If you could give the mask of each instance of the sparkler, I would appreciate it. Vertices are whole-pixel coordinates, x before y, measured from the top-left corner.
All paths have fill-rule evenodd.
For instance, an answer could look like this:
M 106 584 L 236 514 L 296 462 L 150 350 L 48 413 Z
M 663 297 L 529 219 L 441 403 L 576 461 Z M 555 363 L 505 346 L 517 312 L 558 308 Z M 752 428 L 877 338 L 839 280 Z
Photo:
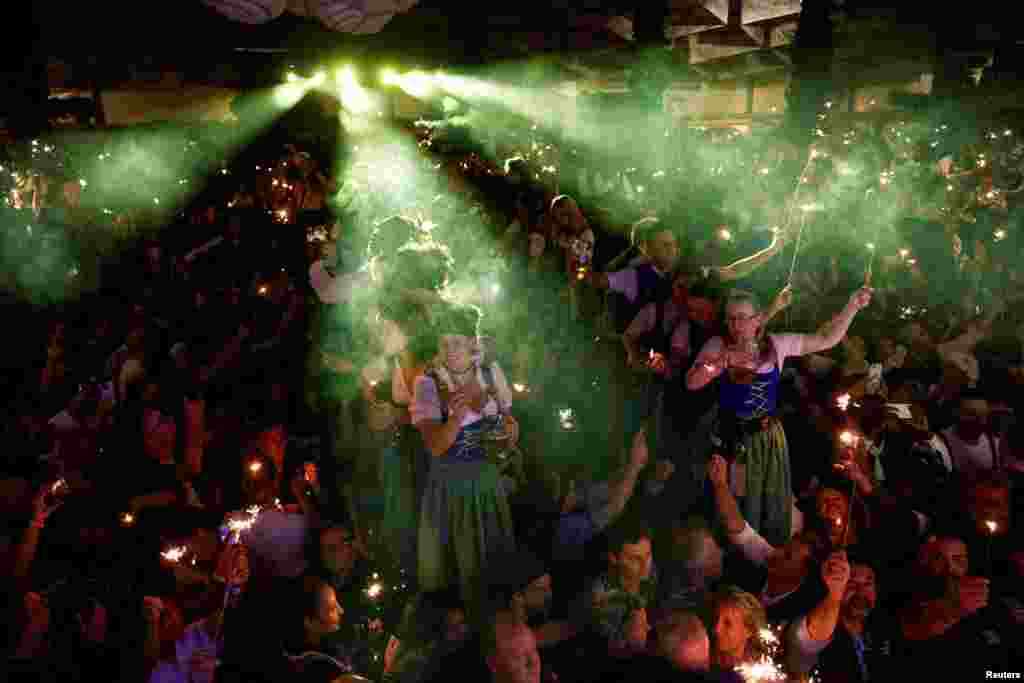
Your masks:
M 129 512 L 124 512 L 120 517 L 121 525 L 125 527 L 129 527 L 133 525 L 135 521 L 135 517 L 133 513 Z
M 169 548 L 161 553 L 161 557 L 168 562 L 175 564 L 179 563 L 183 557 L 187 554 L 188 550 L 187 546 L 178 546 Z
M 837 396 L 836 402 L 837 406 L 844 412 L 847 411 L 851 401 L 851 395 L 847 393 Z
M 749 683 L 760 683 L 770 681 L 786 681 L 787 677 L 783 668 L 777 663 L 781 652 L 781 644 L 778 635 L 768 627 L 760 630 L 758 635 L 765 653 L 757 661 L 739 665 L 735 670 Z
M 998 528 L 998 524 L 992 520 L 988 520 L 984 523 L 988 532 L 987 536 L 986 551 L 986 565 L 989 576 L 992 572 L 992 561 L 991 557 L 992 549 L 992 540 Z
M 742 664 L 735 669 L 743 678 L 748 683 L 761 683 L 767 681 L 786 681 L 786 675 L 778 665 L 766 657 L 762 657 L 762 659 L 756 662 L 748 664 Z

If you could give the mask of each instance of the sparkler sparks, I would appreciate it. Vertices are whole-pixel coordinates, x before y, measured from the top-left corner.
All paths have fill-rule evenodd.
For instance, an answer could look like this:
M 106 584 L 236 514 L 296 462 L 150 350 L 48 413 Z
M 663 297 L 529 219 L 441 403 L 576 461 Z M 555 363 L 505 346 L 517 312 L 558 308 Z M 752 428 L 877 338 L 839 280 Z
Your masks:
M 837 397 L 836 402 L 837 406 L 843 411 L 847 411 L 851 401 L 851 396 L 847 393 L 841 395 Z
M 172 547 L 162 552 L 161 557 L 165 560 L 172 563 L 178 563 L 187 553 L 189 549 L 185 546 L 175 546 L 177 547 Z
M 990 534 L 995 534 L 998 528 L 998 524 L 995 521 L 989 520 L 984 523 Z
M 840 443 L 845 446 L 854 446 L 858 441 L 858 436 L 852 432 L 848 431 L 842 431 L 839 436 Z
M 743 678 L 748 683 L 759 683 L 767 681 L 786 681 L 786 676 L 779 666 L 765 656 L 759 661 L 748 664 L 744 664 L 737 667 L 736 670 Z

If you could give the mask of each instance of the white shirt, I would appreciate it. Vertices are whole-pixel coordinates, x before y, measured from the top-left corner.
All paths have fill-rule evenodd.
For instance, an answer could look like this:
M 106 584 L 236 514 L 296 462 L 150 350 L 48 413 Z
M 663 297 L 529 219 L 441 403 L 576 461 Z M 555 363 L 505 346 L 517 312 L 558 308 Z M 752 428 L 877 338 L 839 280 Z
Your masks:
M 311 266 L 309 271 L 310 283 L 322 303 L 329 304 L 343 303 L 351 300 L 354 290 L 371 285 L 370 271 L 360 271 L 335 275 L 331 275 L 324 266 L 322 260 L 317 260 Z
M 730 535 L 730 540 L 740 551 L 747 560 L 759 567 L 765 567 L 770 556 L 776 549 L 746 522 L 744 527 L 738 534 Z
M 410 409 L 413 423 L 418 424 L 429 420 L 440 421 L 442 417 L 440 399 L 436 384 L 430 377 L 422 376 L 417 378 L 414 389 L 414 397 Z M 495 391 L 498 401 L 497 403 L 493 397 L 489 397 L 481 413 L 469 410 L 463 420 L 462 427 L 472 424 L 487 416 L 494 416 L 501 412 L 506 413 L 511 409 L 512 395 L 503 372 L 498 364 L 491 364 Z M 482 369 L 477 365 L 476 373 L 479 384 L 486 390 L 488 386 L 485 382 Z M 444 369 L 439 369 L 437 373 L 440 379 L 451 387 L 452 383 Z

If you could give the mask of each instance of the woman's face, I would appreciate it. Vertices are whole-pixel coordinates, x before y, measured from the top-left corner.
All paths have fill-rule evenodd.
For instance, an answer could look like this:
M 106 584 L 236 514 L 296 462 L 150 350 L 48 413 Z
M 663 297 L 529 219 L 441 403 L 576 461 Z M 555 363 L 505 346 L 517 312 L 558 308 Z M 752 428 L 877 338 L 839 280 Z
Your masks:
M 746 651 L 749 639 L 752 635 L 746 623 L 744 610 L 740 606 L 725 604 L 719 607 L 715 623 L 715 645 L 719 655 L 725 655 L 734 660 L 741 659 Z
M 441 340 L 441 351 L 442 360 L 449 370 L 460 373 L 465 372 L 471 367 L 473 354 L 475 352 L 476 342 L 474 338 L 462 335 L 444 335 Z
M 740 342 L 749 342 L 756 338 L 760 321 L 759 317 L 752 304 L 748 302 L 734 302 L 727 305 L 726 315 L 729 332 L 733 338 Z
M 845 494 L 832 488 L 823 488 L 816 496 L 816 510 L 817 514 L 821 519 L 837 526 L 841 526 L 842 522 L 845 521 L 848 515 L 848 502 Z M 836 519 L 840 521 L 839 524 L 835 524 Z
M 574 201 L 570 199 L 566 199 L 561 202 L 554 208 L 553 213 L 554 218 L 557 224 L 563 228 L 573 227 L 579 224 L 582 217 L 577 206 Z

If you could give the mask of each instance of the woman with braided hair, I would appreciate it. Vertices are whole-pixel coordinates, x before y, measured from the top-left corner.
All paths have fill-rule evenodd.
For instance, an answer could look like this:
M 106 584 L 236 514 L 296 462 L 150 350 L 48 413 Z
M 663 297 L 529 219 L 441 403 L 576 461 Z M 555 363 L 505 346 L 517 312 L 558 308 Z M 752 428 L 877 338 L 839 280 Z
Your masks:
M 511 394 L 504 374 L 498 364 L 482 365 L 477 338 L 481 314 L 474 306 L 450 306 L 441 309 L 433 327 L 439 354 L 429 369 L 415 381 L 412 421 L 418 429 L 432 458 L 420 508 L 418 575 L 421 590 L 438 590 L 455 583 L 460 586 L 469 611 L 480 605 L 480 578 L 490 557 L 514 550 L 513 524 L 508 502 L 509 488 L 495 464 L 488 460 L 485 443 L 489 432 L 501 431 L 514 444 L 518 439 L 518 424 L 510 417 Z
M 410 410 L 416 378 L 422 374 L 428 361 L 436 354 L 436 343 L 430 332 L 436 308 L 442 305 L 441 291 L 447 283 L 452 266 L 446 251 L 437 244 L 410 242 L 380 263 L 378 293 L 368 312 L 371 328 L 377 331 L 379 352 L 363 371 L 363 392 L 367 408 L 367 421 L 371 432 L 376 434 L 380 454 L 379 469 L 383 493 L 383 534 L 386 547 L 399 551 L 398 562 L 412 570 L 415 564 L 417 515 L 429 465 L 421 437 L 411 424 Z

